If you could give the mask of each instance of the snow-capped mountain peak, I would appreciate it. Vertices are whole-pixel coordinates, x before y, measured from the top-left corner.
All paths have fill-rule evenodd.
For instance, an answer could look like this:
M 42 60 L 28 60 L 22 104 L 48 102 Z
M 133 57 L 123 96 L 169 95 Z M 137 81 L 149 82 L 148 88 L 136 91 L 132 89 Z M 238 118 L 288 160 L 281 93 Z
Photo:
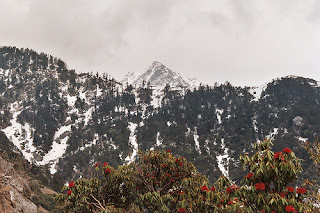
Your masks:
M 161 63 L 157 61 L 154 61 L 150 67 L 143 73 L 139 75 L 134 74 L 136 73 L 131 72 L 127 73 L 123 78 L 121 82 L 124 83 L 129 82 L 127 83 L 137 85 L 141 85 L 144 83 L 142 82 L 149 83 L 153 86 L 164 86 L 168 84 L 172 87 L 196 87 L 200 85 L 200 83 L 197 79 L 193 78 L 191 79 L 178 73 L 174 72 Z

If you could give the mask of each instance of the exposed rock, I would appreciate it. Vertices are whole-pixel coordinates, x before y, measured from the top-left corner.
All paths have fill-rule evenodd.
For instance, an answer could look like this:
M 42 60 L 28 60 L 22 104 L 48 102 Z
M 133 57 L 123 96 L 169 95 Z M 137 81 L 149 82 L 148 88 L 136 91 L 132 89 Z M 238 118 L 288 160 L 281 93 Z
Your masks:
M 17 212 L 23 212 L 30 213 L 37 212 L 37 208 L 34 203 L 29 200 L 31 193 L 30 189 L 28 185 L 28 178 L 21 174 L 15 171 L 11 164 L 7 162 L 2 158 L 0 156 L 0 212 L 10 213 L 12 212 L 16 213 Z
M 299 127 L 303 125 L 303 118 L 299 116 L 297 116 L 293 119 L 293 123 L 295 127 Z

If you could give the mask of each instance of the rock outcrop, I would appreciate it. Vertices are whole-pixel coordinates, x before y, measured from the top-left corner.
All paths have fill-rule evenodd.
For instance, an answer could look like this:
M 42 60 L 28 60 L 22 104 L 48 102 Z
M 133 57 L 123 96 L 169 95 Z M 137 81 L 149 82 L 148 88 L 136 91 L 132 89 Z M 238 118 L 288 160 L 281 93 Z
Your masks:
M 14 169 L 12 165 L 2 158 L 0 156 L 0 212 L 7 213 L 12 213 L 21 212 L 30 213 L 37 212 L 37 207 L 34 203 L 30 201 L 31 191 L 28 184 L 28 178 L 26 175 L 20 174 Z

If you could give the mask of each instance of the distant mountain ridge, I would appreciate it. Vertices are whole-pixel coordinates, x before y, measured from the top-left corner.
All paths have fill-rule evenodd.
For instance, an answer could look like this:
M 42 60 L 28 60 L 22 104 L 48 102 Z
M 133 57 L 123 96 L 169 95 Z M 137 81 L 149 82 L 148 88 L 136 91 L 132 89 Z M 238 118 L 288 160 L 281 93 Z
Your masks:
M 148 83 L 152 86 L 166 86 L 167 84 L 171 86 L 172 87 L 180 87 L 193 88 L 198 86 L 201 84 L 200 81 L 194 78 L 189 78 L 178 73 L 174 72 L 161 63 L 157 61 L 154 61 L 150 67 L 144 72 L 141 74 L 137 74 L 133 72 L 128 73 L 122 78 L 121 82 L 124 83 L 128 83 L 133 85 L 137 85 L 142 86 L 143 82 Z

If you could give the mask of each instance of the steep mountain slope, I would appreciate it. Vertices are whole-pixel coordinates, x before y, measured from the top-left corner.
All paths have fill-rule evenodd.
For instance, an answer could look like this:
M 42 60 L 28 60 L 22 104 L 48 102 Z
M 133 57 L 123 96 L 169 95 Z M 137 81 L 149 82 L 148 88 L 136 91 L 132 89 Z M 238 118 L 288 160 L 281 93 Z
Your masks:
M 266 137 L 274 139 L 276 151 L 288 146 L 292 147 L 304 160 L 305 176 L 311 177 L 311 164 L 305 151 L 298 145 L 298 140 L 312 140 L 320 133 L 320 96 L 318 83 L 311 79 L 291 76 L 275 80 L 260 89 L 261 95 L 257 97 L 257 89 L 246 87 L 235 87 L 228 83 L 214 86 L 199 86 L 193 89 L 194 84 L 170 70 L 158 62 L 154 62 L 148 70 L 137 78 L 129 76 L 121 83 L 107 77 L 87 73 L 77 74 L 72 70 L 68 70 L 66 64 L 61 60 L 43 53 L 39 54 L 31 50 L 11 47 L 1 47 L 0 53 L 0 127 L 7 137 L 24 155 L 30 162 L 51 167 L 51 173 L 60 174 L 65 179 L 88 175 L 89 168 L 99 161 L 108 161 L 113 167 L 135 159 L 138 150 L 159 149 L 171 149 L 174 154 L 182 155 L 195 164 L 198 170 L 206 174 L 213 181 L 222 174 L 229 176 L 238 182 L 243 171 L 239 163 L 239 154 L 251 151 L 253 142 Z

